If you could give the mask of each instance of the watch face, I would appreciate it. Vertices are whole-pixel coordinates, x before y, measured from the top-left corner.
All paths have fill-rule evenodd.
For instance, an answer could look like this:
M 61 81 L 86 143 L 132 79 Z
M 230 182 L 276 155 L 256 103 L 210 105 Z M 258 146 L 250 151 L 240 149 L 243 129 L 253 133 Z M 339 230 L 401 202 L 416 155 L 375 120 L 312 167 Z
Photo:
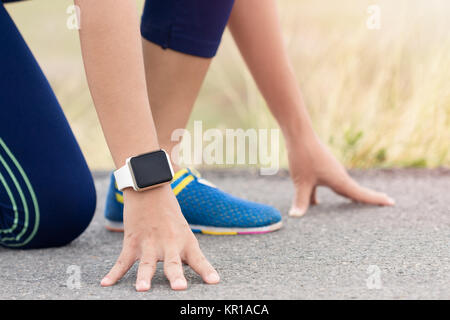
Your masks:
M 157 151 L 131 158 L 130 161 L 131 166 L 134 176 L 136 184 L 139 189 L 147 188 L 151 186 L 160 184 L 171 181 L 173 177 L 166 153 L 162 150 Z

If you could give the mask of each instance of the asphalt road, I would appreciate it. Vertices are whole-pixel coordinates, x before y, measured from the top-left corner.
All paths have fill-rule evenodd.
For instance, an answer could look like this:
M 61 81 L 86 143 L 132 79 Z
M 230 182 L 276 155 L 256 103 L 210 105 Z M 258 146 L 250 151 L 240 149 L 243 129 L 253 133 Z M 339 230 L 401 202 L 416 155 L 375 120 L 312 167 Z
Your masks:
M 430 299 L 450 299 L 450 171 L 442 169 L 432 171 L 416 170 L 351 172 L 364 185 L 386 191 L 398 201 L 395 208 L 370 207 L 351 203 L 324 189 L 319 190 L 320 205 L 311 209 L 305 217 L 300 219 L 287 218 L 287 213 L 294 188 L 285 174 L 264 178 L 245 171 L 208 172 L 204 175 L 225 190 L 245 198 L 270 204 L 280 209 L 284 216 L 284 228 L 272 234 L 228 237 L 199 235 L 198 237 L 205 254 L 217 268 L 222 278 L 221 285 L 207 287 L 189 268 L 185 269 L 189 283 L 188 291 L 174 292 L 170 290 L 160 264 L 153 282 L 152 290 L 146 293 L 138 293 L 133 289 L 136 267 L 116 286 L 102 289 L 98 282 L 113 264 L 121 248 L 121 234 L 107 232 L 103 227 L 103 208 L 108 176 L 96 172 L 98 207 L 94 220 L 86 232 L 70 245 L 62 248 L 30 251 L 14 251 L 0 248 L 0 299 L 325 299 Z M 70 276 L 80 270 L 80 287 L 73 287 Z

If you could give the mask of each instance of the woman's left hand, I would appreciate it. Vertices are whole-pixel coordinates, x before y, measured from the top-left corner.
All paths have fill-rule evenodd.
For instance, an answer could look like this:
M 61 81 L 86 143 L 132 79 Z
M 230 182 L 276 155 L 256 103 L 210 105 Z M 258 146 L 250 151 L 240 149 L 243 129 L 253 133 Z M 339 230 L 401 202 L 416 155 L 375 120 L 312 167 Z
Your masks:
M 310 205 L 314 205 L 318 203 L 316 196 L 316 187 L 321 186 L 328 187 L 338 194 L 348 198 L 353 201 L 367 204 L 385 206 L 391 206 L 395 205 L 395 201 L 387 195 L 361 186 L 353 179 L 349 175 L 346 170 L 336 159 L 326 147 L 319 140 L 314 134 L 311 134 L 287 143 L 290 172 L 296 190 L 295 195 L 289 215 L 299 217 L 304 215 L 307 211 Z

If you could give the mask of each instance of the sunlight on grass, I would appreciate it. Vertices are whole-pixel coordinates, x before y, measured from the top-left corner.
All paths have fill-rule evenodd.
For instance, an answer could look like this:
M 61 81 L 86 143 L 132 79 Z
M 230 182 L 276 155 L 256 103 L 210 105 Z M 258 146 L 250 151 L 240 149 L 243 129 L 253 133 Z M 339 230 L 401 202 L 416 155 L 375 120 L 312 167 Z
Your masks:
M 286 43 L 317 132 L 347 167 L 380 167 L 400 166 L 433 167 L 450 165 L 450 22 L 448 15 L 450 4 L 448 0 L 419 0 L 373 1 L 351 0 L 337 1 L 279 0 L 280 10 Z M 9 10 L 47 75 L 67 115 L 91 168 L 112 168 L 112 163 L 98 123 L 86 83 L 80 53 L 77 32 L 66 29 L 66 8 L 72 1 L 41 0 L 8 5 Z M 191 119 L 204 121 L 204 127 L 233 128 L 275 128 L 276 124 L 267 109 L 230 36 L 226 33 L 218 57 L 213 63 Z M 378 4 L 381 9 L 381 30 L 369 30 L 366 26 L 368 4 Z M 284 149 L 282 163 L 286 165 Z

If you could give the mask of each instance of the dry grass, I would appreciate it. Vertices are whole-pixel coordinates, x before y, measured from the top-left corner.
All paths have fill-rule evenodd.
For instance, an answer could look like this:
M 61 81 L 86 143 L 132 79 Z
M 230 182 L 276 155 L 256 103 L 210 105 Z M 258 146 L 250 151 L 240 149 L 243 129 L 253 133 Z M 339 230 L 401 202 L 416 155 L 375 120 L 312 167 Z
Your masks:
M 279 0 L 280 8 L 287 45 L 318 134 L 348 167 L 399 166 L 416 166 L 433 167 L 450 165 L 450 21 L 448 14 L 450 7 L 448 0 L 381 0 L 377 1 L 349 0 L 338 1 L 320 0 Z M 47 74 L 92 168 L 108 168 L 113 165 L 99 127 L 85 81 L 76 32 L 65 28 L 66 10 L 71 0 L 41 0 L 10 5 L 9 9 Z M 219 55 L 213 64 L 190 121 L 204 119 L 204 127 L 235 128 L 271 128 L 276 126 L 243 63 L 230 37 L 227 33 Z M 382 11 L 381 30 L 369 30 L 366 26 L 368 4 L 379 4 Z M 282 162 L 286 165 L 284 150 Z

